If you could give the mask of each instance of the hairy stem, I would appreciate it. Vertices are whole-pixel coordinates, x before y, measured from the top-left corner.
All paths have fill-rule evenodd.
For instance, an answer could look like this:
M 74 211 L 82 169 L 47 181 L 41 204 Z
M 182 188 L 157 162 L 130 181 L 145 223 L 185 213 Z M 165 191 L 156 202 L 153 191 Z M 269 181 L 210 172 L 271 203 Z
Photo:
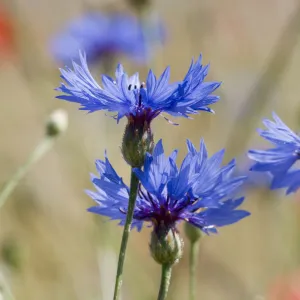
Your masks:
M 129 201 L 126 220 L 123 233 L 119 254 L 117 271 L 115 283 L 114 295 L 113 299 L 118 300 L 120 296 L 120 294 L 122 283 L 123 268 L 125 257 L 128 240 L 131 228 L 131 225 L 133 217 L 134 210 L 137 194 L 139 181 L 133 171 L 131 171 L 130 193 L 129 197 Z
M 165 264 L 163 265 L 162 266 L 161 282 L 160 287 L 159 294 L 157 299 L 160 300 L 165 300 L 167 297 L 167 295 L 169 288 L 171 277 L 172 270 L 172 266 L 170 265 Z

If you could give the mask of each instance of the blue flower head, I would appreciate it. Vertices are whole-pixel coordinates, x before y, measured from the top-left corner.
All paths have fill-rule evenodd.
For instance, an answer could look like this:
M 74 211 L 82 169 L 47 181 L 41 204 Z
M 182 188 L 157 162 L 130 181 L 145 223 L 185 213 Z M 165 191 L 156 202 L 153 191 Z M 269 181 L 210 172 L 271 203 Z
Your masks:
M 234 223 L 249 215 L 247 211 L 235 209 L 243 202 L 244 198 L 234 199 L 227 198 L 245 181 L 246 177 L 232 177 L 231 173 L 235 165 L 234 160 L 225 166 L 221 166 L 224 150 L 219 151 L 209 158 L 203 141 L 201 141 L 199 152 L 191 142 L 187 140 L 188 152 L 179 169 L 176 164 L 177 151 L 173 152 L 169 157 L 165 156 L 161 139 L 155 147 L 152 155 L 147 153 L 143 169 L 133 169 L 140 182 L 132 225 L 140 231 L 145 221 L 153 225 L 155 230 L 163 226 L 169 228 L 175 228 L 180 221 L 185 221 L 199 228 L 207 234 L 217 232 L 216 228 Z M 99 177 L 92 175 L 92 181 L 97 191 L 87 191 L 88 195 L 96 202 L 98 206 L 91 207 L 88 211 L 109 217 L 113 220 L 119 220 L 121 225 L 125 223 L 129 194 L 129 188 L 117 174 L 106 157 L 105 161 L 95 161 Z
M 115 75 L 115 79 L 105 75 L 102 76 L 102 88 L 93 78 L 87 66 L 86 55 L 80 54 L 80 65 L 73 61 L 73 70 L 67 67 L 61 70 L 61 77 L 65 82 L 57 90 L 64 94 L 57 96 L 57 98 L 81 104 L 81 110 L 85 110 L 92 112 L 99 110 L 103 110 L 117 113 L 116 119 L 119 120 L 125 116 L 133 122 L 141 124 L 147 123 L 148 124 L 161 113 L 166 113 L 176 116 L 188 117 L 188 114 L 196 114 L 200 111 L 214 112 L 208 106 L 218 101 L 219 97 L 211 94 L 220 86 L 220 82 L 203 82 L 208 73 L 208 66 L 201 65 L 201 55 L 198 61 L 192 63 L 185 77 L 182 81 L 175 83 L 169 84 L 170 70 L 168 66 L 158 79 L 150 69 L 145 83 L 140 81 L 138 72 L 130 77 L 125 73 L 122 65 L 118 64 Z
M 102 76 L 102 88 L 93 78 L 88 68 L 85 55 L 80 55 L 81 64 L 73 63 L 73 71 L 69 68 L 61 69 L 61 77 L 65 82 L 57 90 L 64 93 L 57 98 L 81 104 L 81 110 L 86 110 L 92 112 L 99 110 L 103 110 L 117 113 L 115 117 L 118 121 L 126 115 L 128 122 L 125 131 L 122 146 L 122 152 L 125 160 L 133 167 L 141 167 L 146 152 L 152 152 L 153 144 L 153 137 L 150 126 L 151 121 L 159 115 L 165 112 L 174 116 L 188 117 L 188 114 L 196 114 L 199 110 L 211 112 L 213 111 L 207 106 L 218 101 L 219 97 L 210 94 L 219 87 L 220 82 L 203 82 L 208 72 L 208 66 L 201 65 L 201 55 L 198 61 L 192 63 L 186 75 L 183 80 L 177 83 L 169 83 L 170 69 L 166 68 L 162 74 L 158 79 L 150 69 L 145 83 L 140 81 L 138 72 L 130 77 L 124 72 L 123 66 L 119 64 L 116 70 L 115 79 L 105 75 Z
M 252 171 L 265 172 L 270 172 L 273 176 L 271 188 L 274 189 L 287 187 L 287 194 L 294 192 L 300 187 L 300 183 L 299 170 L 289 170 L 300 158 L 300 139 L 298 135 L 293 132 L 290 128 L 285 125 L 277 115 L 273 113 L 274 122 L 266 119 L 262 122 L 266 126 L 267 130 L 259 130 L 259 134 L 265 139 L 272 143 L 274 147 L 267 150 L 250 150 L 248 153 L 249 158 L 257 162 L 251 168 Z
M 77 19 L 72 21 L 58 34 L 50 41 L 50 50 L 55 59 L 61 63 L 68 63 L 74 59 L 78 58 L 79 50 L 87 53 L 89 61 L 93 62 L 101 58 L 105 59 L 106 56 L 124 54 L 141 63 L 146 62 L 150 55 L 148 41 L 145 40 L 143 30 L 138 21 L 135 17 L 124 13 L 114 13 L 106 14 L 90 12 Z M 150 32 L 156 32 L 152 36 L 151 42 L 162 41 L 164 40 L 163 24 L 157 22 L 150 28 Z

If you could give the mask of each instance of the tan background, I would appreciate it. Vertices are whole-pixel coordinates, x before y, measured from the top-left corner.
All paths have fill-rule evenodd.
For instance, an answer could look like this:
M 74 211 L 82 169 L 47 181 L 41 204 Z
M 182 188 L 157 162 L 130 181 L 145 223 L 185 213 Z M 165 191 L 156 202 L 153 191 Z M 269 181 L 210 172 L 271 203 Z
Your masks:
M 47 52 L 47 41 L 68 20 L 79 15 L 87 4 L 100 8 L 109 4 L 127 7 L 120 1 L 93 0 L 83 3 L 77 0 L 7 0 L 4 4 L 10 9 L 16 22 L 18 55 L 13 60 L 1 59 L 0 71 L 1 108 L 0 113 L 0 182 L 4 183 L 26 158 L 43 135 L 43 122 L 53 108 L 65 108 L 69 113 L 70 125 L 68 131 L 48 154 L 37 164 L 20 184 L 0 213 L 0 247 L 1 253 L 0 270 L 16 299 L 29 300 L 90 300 L 111 299 L 116 266 L 116 258 L 122 230 L 115 222 L 108 222 L 85 211 L 93 203 L 82 191 L 90 187 L 89 172 L 95 172 L 94 159 L 103 158 L 105 149 L 118 172 L 128 181 L 129 170 L 119 152 L 124 121 L 118 125 L 101 112 L 88 115 L 78 110 L 76 105 L 53 99 L 57 94 L 54 90 L 60 81 L 56 66 Z M 198 144 L 200 137 L 204 137 L 211 154 L 225 146 L 230 149 L 227 158 L 242 156 L 246 149 L 265 145 L 254 130 L 261 125 L 261 117 L 269 117 L 274 109 L 291 128 L 300 129 L 299 86 L 300 47 L 298 40 L 300 30 L 299 3 L 295 0 L 234 0 L 198 1 L 160 0 L 152 4 L 166 22 L 169 38 L 165 46 L 156 50 L 156 54 L 151 66 L 157 74 L 170 64 L 172 80 L 179 80 L 184 76 L 192 57 L 203 53 L 204 63 L 211 62 L 209 79 L 224 82 L 219 92 L 223 98 L 214 108 L 216 115 L 202 114 L 191 120 L 177 120 L 181 126 L 171 126 L 161 118 L 154 121 L 155 138 L 163 138 L 167 152 L 176 147 L 180 149 L 180 160 L 184 154 L 186 137 Z M 282 193 L 270 193 L 264 190 L 249 190 L 244 207 L 252 212 L 252 216 L 238 224 L 220 230 L 220 235 L 203 238 L 199 257 L 198 276 L 198 299 L 215 300 L 251 300 L 264 299 L 271 284 L 276 278 L 296 269 L 300 260 L 300 206 L 295 196 L 284 198 Z M 123 299 L 155 299 L 160 277 L 159 267 L 149 256 L 148 248 L 149 228 L 131 235 L 125 269 Z M 186 244 L 184 257 L 175 268 L 169 299 L 187 299 L 188 273 L 188 242 Z M 133 71 L 137 68 L 126 59 L 126 68 Z M 146 69 L 139 67 L 144 77 Z M 93 72 L 100 77 L 95 66 Z

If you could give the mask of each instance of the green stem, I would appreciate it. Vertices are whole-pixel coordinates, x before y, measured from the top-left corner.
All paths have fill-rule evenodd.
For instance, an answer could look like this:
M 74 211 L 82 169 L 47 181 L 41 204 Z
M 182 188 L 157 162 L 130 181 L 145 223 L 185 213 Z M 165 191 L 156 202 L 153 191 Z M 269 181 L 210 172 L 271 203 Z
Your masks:
M 115 283 L 114 295 L 113 299 L 118 300 L 120 296 L 121 287 L 122 283 L 123 268 L 128 240 L 131 228 L 131 225 L 133 217 L 134 210 L 137 194 L 139 181 L 138 179 L 132 170 L 131 171 L 131 175 L 130 190 L 129 201 L 126 220 L 123 233 L 119 254 L 117 271 Z
M 199 246 L 199 241 L 195 241 L 190 243 L 189 263 L 189 270 L 190 274 L 189 283 L 189 299 L 191 300 L 195 300 L 196 298 L 196 271 L 197 261 Z
M 54 139 L 53 137 L 46 136 L 37 146 L 31 154 L 23 166 L 21 166 L 7 183 L 5 184 L 0 192 L 0 208 L 5 204 L 8 198 L 18 184 L 20 180 L 24 177 L 29 170 L 37 161 L 41 159 L 48 150 L 52 147 Z
M 165 300 L 167 297 L 167 295 L 169 288 L 171 277 L 172 269 L 172 265 L 165 264 L 163 265 L 162 266 L 162 271 L 160 288 L 158 298 L 158 300 Z

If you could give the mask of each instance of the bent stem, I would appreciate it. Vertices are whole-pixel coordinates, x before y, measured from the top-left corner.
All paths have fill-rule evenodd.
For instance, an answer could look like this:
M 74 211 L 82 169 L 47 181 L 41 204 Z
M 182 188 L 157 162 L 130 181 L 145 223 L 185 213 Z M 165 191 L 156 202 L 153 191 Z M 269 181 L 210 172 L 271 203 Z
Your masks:
M 199 241 L 195 241 L 190 243 L 189 263 L 189 299 L 191 300 L 195 300 L 196 298 L 196 273 L 197 259 L 199 248 Z
M 0 192 L 0 208 L 5 204 L 8 198 L 13 191 L 16 187 L 21 179 L 24 177 L 31 167 L 41 159 L 48 150 L 53 146 L 54 138 L 52 137 L 46 136 L 36 147 L 28 158 L 24 165 L 20 167 L 7 183 L 5 184 Z
M 169 288 L 171 277 L 172 269 L 172 265 L 167 264 L 163 264 L 162 267 L 161 281 L 159 293 L 157 300 L 165 300 L 167 297 L 167 295 Z
M 133 217 L 134 210 L 137 194 L 139 181 L 133 171 L 131 171 L 130 193 L 129 197 L 129 201 L 126 219 L 120 248 L 116 278 L 115 282 L 114 295 L 113 300 L 118 300 L 119 299 L 122 283 L 123 268 L 128 240 L 131 228 L 131 225 Z

